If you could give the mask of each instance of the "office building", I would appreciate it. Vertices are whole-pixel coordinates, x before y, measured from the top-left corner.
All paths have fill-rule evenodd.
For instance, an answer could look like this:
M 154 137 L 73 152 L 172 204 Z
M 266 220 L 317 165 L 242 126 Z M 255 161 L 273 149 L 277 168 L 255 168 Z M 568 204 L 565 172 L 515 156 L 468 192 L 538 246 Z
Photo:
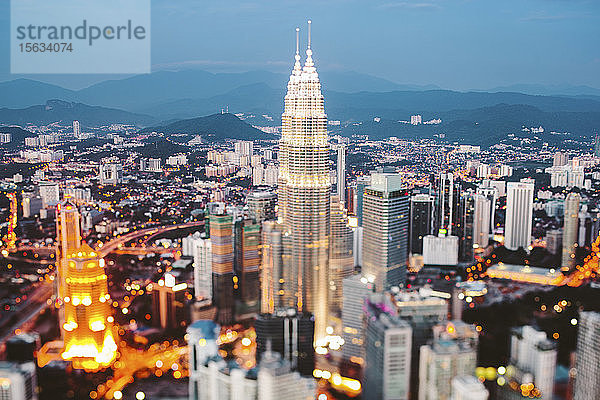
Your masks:
M 511 338 L 511 364 L 513 364 L 523 371 L 532 374 L 535 386 L 541 393 L 541 399 L 552 399 L 557 358 L 557 347 L 555 342 L 548 340 L 545 332 L 536 329 L 530 326 L 522 326 L 524 327 L 513 328 Z
M 259 224 L 266 220 L 274 220 L 276 216 L 275 214 L 275 210 L 277 202 L 277 196 L 274 191 L 253 191 L 248 194 L 247 199 L 249 217 Z
M 251 141 L 247 141 L 239 140 L 234 143 L 234 150 L 235 154 L 239 157 L 243 156 L 250 157 L 253 155 L 253 142 Z
M 428 344 L 420 347 L 419 391 L 418 400 L 450 400 L 452 395 L 452 381 L 455 377 L 474 374 L 477 363 L 477 356 L 478 334 L 474 326 L 456 320 L 445 322 L 433 327 L 433 340 Z
M 574 399 L 581 400 L 595 400 L 600 398 L 600 313 L 596 312 L 581 312 L 579 318 L 578 325 L 579 327 L 577 339 L 576 358 L 576 372 L 574 390 Z
M 345 208 L 346 202 L 346 165 L 347 149 L 344 144 L 339 144 L 336 149 L 337 155 L 337 188 L 336 192 L 340 202 Z
M 452 393 L 451 400 L 488 400 L 489 396 L 489 393 L 485 387 L 475 376 L 469 375 L 455 376 L 451 382 L 451 387 Z
M 433 216 L 435 200 L 434 197 L 426 194 L 418 194 L 411 197 L 410 202 L 409 247 L 410 254 L 423 254 L 423 241 L 424 237 L 433 233 Z
M 354 271 L 353 236 L 352 230 L 348 225 L 346 213 L 341 202 L 339 202 L 337 196 L 332 196 L 331 207 L 331 233 L 330 256 L 330 312 L 335 315 L 339 315 L 341 310 L 343 295 L 343 287 L 342 283 L 343 279 L 352 275 Z
M 451 235 L 447 236 L 443 236 L 443 234 L 439 234 L 438 236 L 428 235 L 423 238 L 423 263 L 426 265 L 441 265 L 452 266 L 458 264 L 459 244 L 459 237 Z
M 559 166 L 563 166 L 568 164 L 568 155 L 562 152 L 557 152 L 554 154 L 553 161 L 553 166 L 557 167 Z
M 118 163 L 111 162 L 109 163 L 102 163 L 100 166 L 99 181 L 100 185 L 117 185 L 123 182 L 123 170 L 122 165 Z
M 43 207 L 43 201 L 41 197 L 37 196 L 33 193 L 25 193 L 25 191 L 22 195 L 22 210 L 24 218 L 29 218 L 33 216 L 38 215 L 40 211 Z
M 409 385 L 411 366 L 412 329 L 408 323 L 389 312 L 385 312 L 385 302 L 383 293 L 370 296 L 366 303 L 365 317 L 366 321 L 365 340 L 365 346 L 366 362 L 364 370 L 364 378 L 362 398 L 366 400 L 407 400 L 409 396 Z
M 163 278 L 153 285 L 150 291 L 152 294 L 152 321 L 154 326 L 167 330 L 175 329 L 181 326 L 187 320 L 184 309 L 186 283 L 181 283 L 177 284 L 174 276 L 170 273 L 166 273 Z
M 210 238 L 203 238 L 199 236 L 191 235 L 183 240 L 185 241 L 183 245 L 183 254 L 189 256 L 193 256 L 194 295 L 196 300 L 207 300 L 212 301 L 213 294 L 212 289 L 212 244 Z
M 57 254 L 58 266 L 57 273 L 58 295 L 62 300 L 63 304 L 60 311 L 61 330 L 64 342 L 63 359 L 71 361 L 74 368 L 90 370 L 102 368 L 111 364 L 116 356 L 117 347 L 114 337 L 110 301 L 110 297 L 108 293 L 107 276 L 104 269 L 104 260 L 82 240 L 80 230 L 80 216 L 76 207 L 67 201 L 58 206 L 57 227 Z
M 357 223 L 358 227 L 362 227 L 363 217 L 363 203 L 364 194 L 366 189 L 371 183 L 371 175 L 361 176 L 357 178 L 356 187 L 356 209 Z
M 75 120 L 74 122 L 73 120 L 73 131 L 74 137 L 78 139 L 81 138 L 81 130 L 79 121 Z
M 327 131 L 327 118 L 324 108 L 324 100 L 318 75 L 313 61 L 309 38 L 305 65 L 301 68 L 299 51 L 297 47 L 294 66 L 289 80 L 282 119 L 281 138 L 279 144 L 279 206 L 278 211 L 281 221 L 284 243 L 284 280 L 286 284 L 283 297 L 287 307 L 293 307 L 303 312 L 314 313 L 316 334 L 317 338 L 325 336 L 325 329 L 328 323 L 329 274 L 330 198 L 331 186 L 329 174 L 329 147 Z
M 209 219 L 210 225 L 210 235 L 212 254 L 213 304 L 217 307 L 218 313 L 217 322 L 222 325 L 232 324 L 233 320 L 233 315 L 234 301 L 233 294 L 234 260 L 233 237 L 233 219 L 231 215 L 210 215 Z
M 489 187 L 479 186 L 477 189 L 477 194 L 482 196 L 486 198 L 489 202 L 489 208 L 490 214 L 488 219 L 490 224 L 487 233 L 494 233 L 495 227 L 495 210 L 497 202 L 499 195 L 498 189 L 495 187 Z
M 234 292 L 238 293 L 243 306 L 250 309 L 241 312 L 252 311 L 257 312 L 258 308 L 260 287 L 259 276 L 260 255 L 259 250 L 261 239 L 260 225 L 249 219 L 241 219 L 235 223 L 234 264 L 235 269 L 234 286 Z
M 264 221 L 262 225 L 262 256 L 260 276 L 261 292 L 261 313 L 272 313 L 277 309 L 281 309 L 285 307 L 286 301 L 286 287 L 289 288 L 284 279 L 282 255 L 283 257 L 283 252 L 282 233 L 278 224 L 274 221 Z
M 404 321 L 411 327 L 412 335 L 411 361 L 410 368 L 410 398 L 417 398 L 419 391 L 419 374 L 420 362 L 419 364 L 420 347 L 428 343 L 433 337 L 433 327 L 439 324 L 447 319 L 448 311 L 448 302 L 446 298 L 437 297 L 440 294 L 425 288 L 418 290 L 403 290 L 392 294 L 389 305 L 394 310 L 396 315 Z
M 523 182 L 507 182 L 507 189 L 506 221 L 505 226 L 505 247 L 510 250 L 516 250 L 521 247 L 526 248 L 530 245 L 531 241 L 533 210 L 533 206 L 534 184 Z
M 454 174 L 445 172 L 436 177 L 435 187 L 436 199 L 435 223 L 434 232 L 442 231 L 444 234 L 453 235 L 453 228 L 459 203 L 460 190 L 458 186 L 454 184 Z
M 565 203 L 564 220 L 564 224 L 562 240 L 562 250 L 561 267 L 570 267 L 572 264 L 576 247 L 578 242 L 578 227 L 580 203 L 581 196 L 577 193 L 569 193 L 566 198 Z
M 38 400 L 37 389 L 36 366 L 34 362 L 28 362 L 22 363 L 7 361 L 0 361 L 0 399 L 5 400 Z
M 316 387 L 315 382 L 312 378 L 302 378 L 298 372 L 293 372 L 288 361 L 282 358 L 280 354 L 272 351 L 267 350 L 263 355 L 258 367 L 257 380 L 257 400 L 277 400 L 281 399 L 292 400 L 314 400 Z
M 58 204 L 60 200 L 59 184 L 50 182 L 43 182 L 38 185 L 39 195 L 42 200 L 42 207 L 45 208 L 50 206 L 54 206 Z
M 404 286 L 406 278 L 408 247 L 409 198 L 402 185 L 402 177 L 396 174 L 374 173 L 371 177 L 371 185 L 366 188 L 363 198 L 363 240 L 362 273 L 369 280 L 374 282 L 377 291 L 386 290 L 393 286 Z
M 314 331 L 315 321 L 312 315 L 308 314 L 299 314 L 292 308 L 285 310 L 278 310 L 272 314 L 261 314 L 257 316 L 254 325 L 256 333 L 256 356 L 258 361 L 261 361 L 270 344 L 272 351 L 280 354 L 284 360 L 288 361 L 292 369 L 306 376 L 311 376 L 314 368 L 315 363 L 313 343 L 314 343 Z
M 33 332 L 28 332 L 15 335 L 8 338 L 5 342 L 5 357 L 6 361 L 11 361 L 21 363 L 32 361 L 35 361 L 35 355 L 41 346 L 40 334 Z
M 354 275 L 343 280 L 343 302 L 341 311 L 342 325 L 342 337 L 344 340 L 344 346 L 342 347 L 343 357 L 348 360 L 357 364 L 364 364 L 364 332 L 363 309 L 365 300 L 374 290 L 374 285 L 365 278 L 358 275 Z
M 546 242 L 546 250 L 551 253 L 555 255 L 559 254 L 559 252 L 562 252 L 562 244 L 563 232 L 557 229 L 555 230 L 550 230 L 546 232 L 545 240 Z

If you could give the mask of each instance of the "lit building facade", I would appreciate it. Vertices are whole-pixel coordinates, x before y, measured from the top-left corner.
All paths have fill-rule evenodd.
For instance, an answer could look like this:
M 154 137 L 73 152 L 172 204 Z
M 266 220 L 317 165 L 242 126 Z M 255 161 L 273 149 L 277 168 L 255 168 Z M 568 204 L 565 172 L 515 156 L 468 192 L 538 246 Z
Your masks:
M 282 115 L 282 131 L 279 146 L 279 216 L 281 220 L 284 244 L 284 253 L 283 300 L 286 306 L 313 313 L 315 317 L 317 339 L 324 336 L 328 320 L 330 207 L 329 147 L 327 133 L 327 118 L 324 108 L 324 100 L 318 75 L 312 57 L 309 39 L 305 66 L 301 68 L 299 51 L 297 46 L 294 67 L 288 83 L 284 111 Z
M 578 400 L 591 400 L 600 398 L 600 313 L 596 312 L 581 312 L 578 323 L 579 327 L 576 355 L 576 374 L 574 390 L 574 398 Z
M 478 334 L 474 326 L 469 325 L 461 321 L 449 321 L 433 327 L 434 338 L 430 344 L 421 346 L 420 350 L 419 375 L 419 400 L 450 400 L 452 392 L 452 382 L 453 378 L 464 375 L 474 375 L 477 359 Z
M 104 261 L 86 244 L 82 242 L 80 231 L 80 217 L 77 208 L 68 202 L 57 207 L 58 215 L 57 221 L 58 243 L 57 253 L 58 267 L 58 292 L 63 304 L 60 314 L 61 329 L 64 341 L 63 359 L 72 361 L 74 367 L 79 369 L 94 370 L 110 365 L 116 357 L 117 346 L 114 338 L 113 325 L 107 282 L 107 276 L 104 270 Z
M 505 230 L 505 247 L 510 250 L 516 250 L 520 247 L 526 248 L 530 245 L 531 239 L 533 211 L 533 206 L 534 184 L 526 182 L 507 182 L 507 189 L 506 217 Z
M 403 188 L 401 176 L 397 174 L 375 173 L 371 175 L 371 185 L 366 188 L 363 198 L 363 239 L 362 272 L 367 279 L 375 284 L 376 290 L 380 291 L 388 289 L 393 286 L 404 286 L 407 270 L 408 246 L 409 197 Z
M 331 234 L 330 257 L 330 310 L 332 314 L 339 315 L 341 311 L 343 294 L 343 287 L 342 280 L 352 275 L 354 270 L 353 237 L 352 229 L 348 225 L 346 213 L 341 202 L 339 202 L 337 196 L 333 196 L 331 203 Z
M 579 211 L 581 196 L 577 193 L 569 193 L 566 198 L 565 202 L 564 223 L 562 242 L 562 252 L 561 267 L 569 267 L 572 262 L 572 256 L 574 253 L 578 240 L 578 233 Z

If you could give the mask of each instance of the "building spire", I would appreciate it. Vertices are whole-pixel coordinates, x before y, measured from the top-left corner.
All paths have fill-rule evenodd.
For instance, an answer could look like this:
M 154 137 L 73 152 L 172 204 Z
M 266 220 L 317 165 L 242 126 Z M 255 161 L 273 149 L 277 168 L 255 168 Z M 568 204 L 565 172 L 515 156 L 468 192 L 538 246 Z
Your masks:
M 298 75 L 300 74 L 302 69 L 300 61 L 299 48 L 299 34 L 300 28 L 296 26 L 296 45 L 295 62 L 293 70 L 293 74 Z
M 307 56 L 307 58 L 305 62 L 305 70 L 309 69 L 313 69 L 314 65 L 313 59 L 312 59 L 311 38 L 311 29 L 312 21 L 308 19 L 308 44 L 306 52 Z

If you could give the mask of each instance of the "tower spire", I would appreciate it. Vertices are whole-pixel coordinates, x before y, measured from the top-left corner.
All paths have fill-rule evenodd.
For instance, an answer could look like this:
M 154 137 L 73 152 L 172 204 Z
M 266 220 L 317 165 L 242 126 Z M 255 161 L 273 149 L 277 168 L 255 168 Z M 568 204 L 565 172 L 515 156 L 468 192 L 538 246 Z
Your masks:
M 299 34 L 300 28 L 296 26 L 296 45 L 295 62 L 293 70 L 293 74 L 295 75 L 299 75 L 300 74 L 302 69 L 300 61 L 299 48 Z
M 313 59 L 312 59 L 311 38 L 311 29 L 312 21 L 308 19 L 308 44 L 306 52 L 307 56 L 307 58 L 304 66 L 305 70 L 309 70 L 313 69 L 314 65 Z

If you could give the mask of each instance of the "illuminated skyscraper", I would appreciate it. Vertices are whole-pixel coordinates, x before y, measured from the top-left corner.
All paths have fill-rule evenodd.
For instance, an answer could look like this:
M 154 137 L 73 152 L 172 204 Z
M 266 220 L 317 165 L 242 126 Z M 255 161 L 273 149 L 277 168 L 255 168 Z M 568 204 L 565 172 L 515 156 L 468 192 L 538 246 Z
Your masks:
M 107 288 L 107 276 L 104 270 L 104 261 L 86 243 L 82 243 L 80 231 L 80 218 L 77 207 L 67 202 L 58 206 L 57 230 L 58 234 L 57 258 L 58 262 L 58 292 L 64 303 L 60 314 L 64 345 L 63 359 L 72 361 L 74 367 L 93 370 L 107 366 L 115 359 L 117 348 L 112 327 L 113 317 L 111 316 L 110 299 Z
M 594 312 L 581 312 L 579 319 L 579 326 L 577 342 L 576 361 L 575 393 L 574 398 L 578 400 L 590 400 L 600 398 L 600 313 Z
M 505 229 L 505 247 L 510 250 L 516 250 L 520 247 L 527 248 L 531 242 L 533 212 L 533 204 L 534 184 L 526 182 L 508 182 L 507 187 L 507 199 Z
M 366 188 L 363 200 L 363 240 L 362 273 L 370 281 L 374 284 L 377 291 L 387 290 L 393 286 L 403 286 L 406 281 L 408 249 L 409 197 L 403 187 L 402 177 L 398 174 L 374 173 L 371 177 L 371 185 Z
M 337 196 L 332 196 L 331 205 L 331 230 L 330 261 L 330 310 L 332 314 L 340 315 L 343 295 L 342 291 L 343 289 L 342 280 L 352 275 L 354 271 L 353 238 L 353 233 L 347 222 L 347 217 L 342 205 Z
M 284 111 L 282 115 L 282 131 L 279 156 L 280 161 L 279 180 L 279 215 L 281 219 L 284 244 L 284 254 L 283 299 L 286 306 L 313 313 L 315 317 L 315 335 L 317 339 L 325 335 L 328 313 L 330 210 L 329 146 L 327 136 L 327 118 L 324 108 L 324 101 L 318 76 L 312 57 L 309 20 L 309 36 L 306 63 L 302 69 L 297 45 L 294 67 L 288 84 Z
M 577 244 L 578 234 L 579 208 L 581 196 L 577 193 L 569 193 L 566 198 L 565 203 L 564 223 L 562 247 L 562 257 L 561 266 L 568 267 L 571 265 L 572 258 Z
M 233 322 L 233 309 L 234 305 L 233 292 L 234 263 L 233 240 L 232 230 L 233 228 L 233 219 L 231 215 L 210 215 L 210 235 L 212 246 L 213 301 L 218 310 L 217 322 L 222 325 L 226 325 Z
M 345 197 L 346 195 L 346 162 L 347 150 L 345 144 L 340 144 L 337 148 L 337 195 L 341 204 L 345 205 L 346 201 Z

